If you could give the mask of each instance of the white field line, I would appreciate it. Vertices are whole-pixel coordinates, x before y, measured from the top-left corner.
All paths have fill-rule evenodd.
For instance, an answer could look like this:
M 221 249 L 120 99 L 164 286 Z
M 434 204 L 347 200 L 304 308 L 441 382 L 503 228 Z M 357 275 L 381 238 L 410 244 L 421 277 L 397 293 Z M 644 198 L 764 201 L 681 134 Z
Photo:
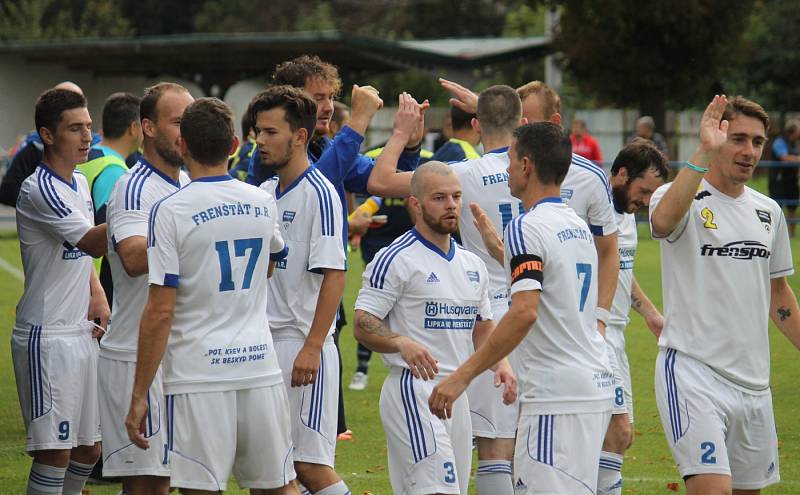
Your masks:
M 24 281 L 24 275 L 22 271 L 15 266 L 8 262 L 2 258 L 0 258 L 0 267 L 11 275 L 15 278 L 20 281 Z

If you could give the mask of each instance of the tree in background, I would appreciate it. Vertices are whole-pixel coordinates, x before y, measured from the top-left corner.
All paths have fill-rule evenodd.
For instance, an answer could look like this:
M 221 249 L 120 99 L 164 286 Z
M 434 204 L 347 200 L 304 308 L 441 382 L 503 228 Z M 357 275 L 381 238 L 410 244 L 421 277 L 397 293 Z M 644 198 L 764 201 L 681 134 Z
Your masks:
M 0 41 L 19 40 L 25 41 L 40 40 L 72 39 L 86 37 L 114 37 L 129 36 L 134 33 L 131 23 L 122 15 L 117 2 L 110 0 L 1 0 L 0 5 Z
M 600 104 L 638 107 L 641 113 L 653 116 L 659 129 L 664 131 L 666 107 L 683 108 L 707 101 L 709 95 L 721 91 L 720 81 L 730 65 L 738 66 L 741 62 L 742 34 L 747 27 L 754 0 L 655 0 L 644 3 L 634 0 L 561 0 L 562 9 L 560 22 L 555 38 L 556 47 L 566 56 L 566 66 L 580 89 L 594 96 Z
M 800 110 L 800 5 L 797 1 L 775 0 L 761 0 L 756 2 L 749 29 L 745 35 L 745 66 L 739 75 L 743 75 L 744 92 L 768 109 L 784 112 L 788 110 Z

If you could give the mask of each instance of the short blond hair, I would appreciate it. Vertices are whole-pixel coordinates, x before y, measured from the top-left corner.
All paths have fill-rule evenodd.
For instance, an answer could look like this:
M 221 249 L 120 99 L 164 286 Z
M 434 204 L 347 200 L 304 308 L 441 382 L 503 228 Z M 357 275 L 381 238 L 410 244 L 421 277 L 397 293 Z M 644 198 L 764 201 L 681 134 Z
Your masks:
M 534 80 L 516 89 L 521 101 L 531 95 L 537 95 L 542 105 L 542 109 L 545 119 L 548 120 L 554 115 L 560 112 L 560 97 L 557 92 L 542 81 Z

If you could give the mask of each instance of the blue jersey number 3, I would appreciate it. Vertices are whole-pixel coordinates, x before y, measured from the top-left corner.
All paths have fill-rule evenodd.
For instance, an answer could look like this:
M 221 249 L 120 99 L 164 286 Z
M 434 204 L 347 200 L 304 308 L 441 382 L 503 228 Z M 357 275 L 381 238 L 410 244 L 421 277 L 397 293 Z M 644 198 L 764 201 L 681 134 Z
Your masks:
M 250 288 L 251 282 L 256 264 L 262 248 L 262 238 L 248 238 L 233 240 L 234 250 L 235 257 L 244 257 L 249 249 L 250 254 L 245 271 L 241 288 L 246 289 Z M 219 241 L 214 244 L 219 259 L 221 278 L 218 288 L 220 292 L 235 290 L 235 286 L 232 276 L 232 270 L 230 253 L 229 248 L 229 241 Z

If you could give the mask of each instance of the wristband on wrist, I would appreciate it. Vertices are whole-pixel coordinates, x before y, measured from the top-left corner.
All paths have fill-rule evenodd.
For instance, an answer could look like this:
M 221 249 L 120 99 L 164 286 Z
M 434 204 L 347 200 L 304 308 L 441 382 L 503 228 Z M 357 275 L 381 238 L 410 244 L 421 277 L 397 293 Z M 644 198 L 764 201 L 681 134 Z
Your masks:
M 595 316 L 596 320 L 600 321 L 606 326 L 608 325 L 608 321 L 611 315 L 609 310 L 598 306 L 595 312 Z
M 691 163 L 691 162 L 686 161 L 686 167 L 697 172 L 702 173 L 706 173 L 710 170 L 707 168 L 701 167 Z
M 422 144 L 421 142 L 416 145 L 411 147 L 406 146 L 405 148 L 404 146 L 404 152 L 409 153 L 419 152 L 421 149 Z

